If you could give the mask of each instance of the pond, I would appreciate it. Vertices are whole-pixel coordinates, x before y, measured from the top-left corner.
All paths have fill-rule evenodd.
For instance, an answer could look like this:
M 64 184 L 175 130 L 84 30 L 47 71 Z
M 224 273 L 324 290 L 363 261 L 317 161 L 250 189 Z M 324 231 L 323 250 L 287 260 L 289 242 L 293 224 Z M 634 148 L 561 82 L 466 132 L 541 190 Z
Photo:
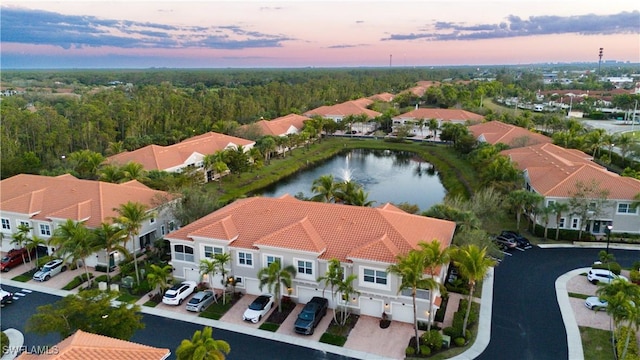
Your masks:
M 389 202 L 397 204 L 404 202 L 417 205 L 423 211 L 443 201 L 446 191 L 441 182 L 437 172 L 432 165 L 419 158 L 414 153 L 385 150 L 374 150 L 356 149 L 338 155 L 318 166 L 300 172 L 256 193 L 270 197 L 277 197 L 287 193 L 293 195 L 301 193 L 306 197 L 310 197 L 314 195 L 311 191 L 312 182 L 321 176 L 330 174 L 338 181 L 352 180 L 360 184 L 368 194 L 368 200 L 375 200 L 374 207 Z

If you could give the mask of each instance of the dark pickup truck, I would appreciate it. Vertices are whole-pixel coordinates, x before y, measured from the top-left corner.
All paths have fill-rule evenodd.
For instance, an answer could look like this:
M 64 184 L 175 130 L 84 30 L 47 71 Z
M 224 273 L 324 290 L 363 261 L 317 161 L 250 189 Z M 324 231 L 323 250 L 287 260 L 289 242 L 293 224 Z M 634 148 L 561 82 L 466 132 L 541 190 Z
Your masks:
M 328 307 L 328 301 L 326 298 L 318 297 L 313 297 L 303 308 L 295 322 L 295 332 L 301 334 L 310 335 L 314 333 L 314 329 L 325 315 L 326 315 Z

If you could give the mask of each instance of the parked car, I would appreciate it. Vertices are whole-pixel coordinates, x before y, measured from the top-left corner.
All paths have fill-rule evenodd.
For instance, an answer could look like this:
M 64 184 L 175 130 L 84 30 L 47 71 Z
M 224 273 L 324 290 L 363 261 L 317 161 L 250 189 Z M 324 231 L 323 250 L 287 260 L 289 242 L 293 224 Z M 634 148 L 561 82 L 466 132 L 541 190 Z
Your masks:
M 494 242 L 503 249 L 513 249 L 517 247 L 517 243 L 515 239 L 499 235 L 494 238 Z
M 186 298 L 193 293 L 197 285 L 195 281 L 185 281 L 174 285 L 166 291 L 162 299 L 162 303 L 169 305 L 181 305 Z
M 248 307 L 245 311 L 243 315 L 243 321 L 250 321 L 253 323 L 258 323 L 268 312 L 273 306 L 274 302 L 274 296 L 271 294 L 262 294 L 255 299 Z
M 196 293 L 189 301 L 186 306 L 186 310 L 196 312 L 201 312 L 204 310 L 216 300 L 216 297 L 214 292 L 210 290 L 201 291 Z
M 592 296 L 594 297 L 588 297 L 585 302 L 585 306 L 589 309 L 596 310 L 596 311 L 601 310 L 605 310 L 608 305 L 607 301 L 596 296 Z
M 44 266 L 33 275 L 33 280 L 42 281 L 47 281 L 52 277 L 57 275 L 67 270 L 67 266 L 62 259 L 54 259 L 45 264 Z
M 531 243 L 528 239 L 517 232 L 508 230 L 507 230 L 500 232 L 500 236 L 502 236 L 508 238 L 514 239 L 517 245 L 517 247 L 524 249 L 528 249 L 532 247 Z
M 303 308 L 299 314 L 294 324 L 294 328 L 296 333 L 307 335 L 313 334 L 315 329 L 322 318 L 326 315 L 328 307 L 328 299 L 321 297 L 313 297 Z
M 6 272 L 7 272 L 11 269 L 24 263 L 28 263 L 30 261 L 29 254 L 33 257 L 35 256 L 35 249 L 30 252 L 25 248 L 21 248 L 19 249 L 13 249 L 8 252 L 0 261 L 0 270 Z
M 603 269 L 595 269 L 593 268 L 588 271 L 587 278 L 591 283 L 596 284 L 599 282 L 610 284 L 613 280 L 620 279 L 628 282 L 628 279 L 622 275 L 618 275 L 609 270 Z
M 13 293 L 3 290 L 5 289 L 0 288 L 0 303 L 3 305 L 9 303 L 11 303 L 13 300 Z

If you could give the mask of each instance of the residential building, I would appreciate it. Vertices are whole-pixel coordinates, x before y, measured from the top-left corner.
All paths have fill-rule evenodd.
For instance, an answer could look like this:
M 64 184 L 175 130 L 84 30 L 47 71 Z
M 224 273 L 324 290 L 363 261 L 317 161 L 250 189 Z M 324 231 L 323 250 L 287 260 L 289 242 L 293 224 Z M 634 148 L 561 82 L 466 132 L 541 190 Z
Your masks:
M 101 360 L 119 359 L 120 360 L 163 360 L 168 358 L 171 354 L 170 349 L 158 348 L 86 332 L 78 329 L 76 332 L 54 346 L 49 347 L 49 350 L 39 354 L 24 352 L 17 357 L 18 360 L 77 360 L 84 360 L 88 359 Z M 30 350 L 27 346 L 26 351 Z
M 498 121 L 491 121 L 469 126 L 469 130 L 479 142 L 486 142 L 493 145 L 500 143 L 505 144 L 512 148 L 548 143 L 552 143 L 552 139 L 541 134 L 516 126 Z
M 240 146 L 243 146 L 244 150 L 248 151 L 255 145 L 254 141 L 244 139 L 219 133 L 209 132 L 204 134 L 192 137 L 183 141 L 169 146 L 149 145 L 133 151 L 128 151 L 111 156 L 106 159 L 106 164 L 124 165 L 129 162 L 135 162 L 141 164 L 146 171 L 159 170 L 170 172 L 180 172 L 187 168 L 195 168 L 202 169 L 204 166 L 204 156 L 228 149 L 236 149 Z M 216 174 L 211 170 L 207 170 L 204 174 L 206 181 L 210 181 L 220 176 L 220 174 Z
M 175 278 L 199 281 L 199 262 L 218 253 L 229 253 L 232 259 L 228 271 L 235 280 L 236 290 L 256 295 L 268 291 L 259 287 L 258 271 L 277 260 L 284 266 L 293 265 L 298 271 L 288 292 L 291 298 L 303 304 L 316 295 L 329 299 L 331 307 L 336 307 L 337 301 L 343 302 L 356 313 L 379 317 L 384 311 L 397 321 L 413 322 L 413 310 L 410 292 L 398 292 L 400 278 L 386 271 L 388 265 L 395 263 L 397 256 L 419 248 L 418 243 L 439 240 L 444 248 L 450 246 L 455 228 L 454 222 L 409 214 L 390 204 L 375 208 L 303 201 L 287 195 L 278 198 L 255 197 L 238 200 L 166 236 L 170 243 Z M 331 291 L 316 279 L 325 275 L 330 259 L 339 259 L 347 276 L 353 274 L 358 277 L 353 286 L 360 293 L 345 299 L 331 296 Z M 429 301 L 429 290 L 420 290 L 418 302 L 418 320 L 426 320 Z M 448 267 L 442 266 L 436 280 L 442 283 Z M 221 286 L 220 274 L 212 283 Z
M 262 135 L 281 136 L 286 136 L 289 134 L 297 134 L 301 132 L 304 126 L 304 122 L 312 119 L 308 117 L 296 114 L 291 114 L 284 116 L 269 120 L 265 120 L 263 119 L 255 123 L 261 130 Z M 241 127 L 246 127 L 250 125 L 244 125 Z
M 17 233 L 19 224 L 26 224 L 33 229 L 28 236 L 36 235 L 46 241 L 50 239 L 58 226 L 70 219 L 77 222 L 84 221 L 88 228 L 98 228 L 102 222 L 111 223 L 118 214 L 115 209 L 129 201 L 145 205 L 155 216 L 142 225 L 139 234 L 134 242 L 128 241 L 127 246 L 130 251 L 139 251 L 177 227 L 167 206 L 161 206 L 173 200 L 173 196 L 168 193 L 151 189 L 135 180 L 120 184 L 78 179 L 69 174 L 52 177 L 38 175 L 20 174 L 4 180 L 0 181 L 0 215 L 2 238 L 2 251 L 7 251 L 15 247 L 11 242 L 13 233 Z M 88 266 L 107 265 L 107 256 L 103 250 L 85 260 Z M 117 264 L 119 255 L 116 251 L 109 255 L 109 264 Z M 48 253 L 55 249 L 48 247 Z
M 426 133 L 429 134 L 428 122 L 432 119 L 437 120 L 439 129 L 444 122 L 458 123 L 465 124 L 469 122 L 473 123 L 482 121 L 485 118 L 481 115 L 459 109 L 420 108 L 416 108 L 416 109 L 406 113 L 398 115 L 392 118 L 392 127 L 395 132 L 398 126 L 408 125 L 412 126 L 411 133 L 421 136 Z M 421 129 L 419 121 L 423 119 L 423 125 Z
M 357 124 L 350 124 L 351 128 L 346 131 L 357 131 L 363 134 L 369 133 L 375 131 L 377 128 L 377 124 L 374 119 L 382 114 L 368 108 L 375 101 L 367 98 L 361 98 L 359 99 L 345 102 L 330 106 L 322 106 L 304 113 L 303 115 L 310 117 L 317 116 L 328 119 L 331 119 L 339 123 L 349 116 L 359 116 L 364 115 L 368 122 L 361 122 Z
M 640 218 L 639 207 L 634 205 L 634 197 L 640 193 L 640 180 L 629 177 L 622 177 L 593 162 L 591 156 L 575 149 L 566 149 L 550 143 L 546 143 L 506 150 L 501 153 L 510 158 L 524 174 L 525 184 L 526 189 L 538 193 L 544 197 L 544 206 L 549 206 L 552 202 L 569 203 L 570 199 L 575 196 L 578 182 L 587 185 L 594 183 L 598 189 L 606 191 L 606 198 L 601 202 L 596 195 L 592 200 L 592 210 L 586 224 L 581 223 L 582 219 L 571 210 L 561 215 L 559 226 L 562 229 L 583 229 L 595 235 L 601 235 L 605 234 L 607 226 L 613 225 L 612 232 L 640 234 Z M 549 228 L 556 228 L 556 216 L 550 216 Z M 539 225 L 544 225 L 541 218 L 537 215 L 536 219 Z

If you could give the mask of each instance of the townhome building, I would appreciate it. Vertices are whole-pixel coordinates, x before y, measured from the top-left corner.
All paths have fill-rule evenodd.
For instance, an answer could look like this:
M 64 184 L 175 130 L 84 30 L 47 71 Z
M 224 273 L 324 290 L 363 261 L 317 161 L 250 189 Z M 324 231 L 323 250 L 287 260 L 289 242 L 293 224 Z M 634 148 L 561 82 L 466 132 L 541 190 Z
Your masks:
M 149 145 L 133 151 L 127 151 L 111 156 L 106 159 L 105 163 L 109 164 L 113 164 L 121 166 L 131 162 L 140 163 L 146 171 L 157 170 L 172 172 L 181 172 L 188 168 L 192 168 L 203 169 L 205 156 L 213 154 L 217 152 L 229 149 L 236 149 L 241 145 L 246 153 L 255 145 L 255 141 L 249 140 L 214 132 L 209 132 L 204 134 L 192 137 L 183 141 L 169 146 Z M 202 173 L 206 182 L 210 181 L 222 176 L 208 169 Z
M 286 292 L 293 300 L 304 304 L 314 296 L 326 297 L 334 309 L 338 304 L 347 306 L 356 313 L 379 317 L 385 312 L 395 321 L 413 322 L 412 298 L 409 291 L 399 291 L 400 278 L 387 272 L 387 267 L 395 262 L 397 256 L 419 248 L 419 243 L 438 240 L 443 248 L 450 246 L 455 229 L 455 222 L 409 214 L 390 204 L 375 208 L 303 201 L 287 195 L 278 198 L 256 197 L 240 199 L 164 237 L 170 242 L 172 263 L 175 278 L 199 281 L 203 278 L 199 271 L 199 262 L 218 253 L 228 253 L 232 257 L 227 269 L 237 290 L 256 295 L 268 291 L 259 287 L 258 272 L 277 260 L 284 266 L 293 265 L 297 272 L 292 285 Z M 333 259 L 340 260 L 346 277 L 352 274 L 357 276 L 354 286 L 358 293 L 346 298 L 340 294 L 332 296 L 331 290 L 316 280 L 327 272 L 328 262 Z M 421 289 L 418 295 L 418 320 L 426 321 L 434 317 L 428 311 L 431 294 L 435 300 L 435 309 L 440 305 L 439 293 Z M 435 279 L 441 283 L 447 272 L 447 265 L 441 267 Z M 213 283 L 218 288 L 226 281 L 217 273 Z
M 412 134 L 422 136 L 425 132 L 429 134 L 428 122 L 432 119 L 437 120 L 439 129 L 445 121 L 446 122 L 465 124 L 469 122 L 480 122 L 485 118 L 481 115 L 464 110 L 456 109 L 417 108 L 409 112 L 398 115 L 392 118 L 392 129 L 395 132 L 399 126 L 410 125 Z
M 552 139 L 546 136 L 515 125 L 508 124 L 498 121 L 490 121 L 469 126 L 468 129 L 479 142 L 485 142 L 494 145 L 498 143 L 505 144 L 512 148 L 515 148 L 532 145 L 548 143 L 552 143 Z
M 382 114 L 378 112 L 370 109 L 367 107 L 374 103 L 374 100 L 367 98 L 361 98 L 359 99 L 345 102 L 330 106 L 322 106 L 306 112 L 303 115 L 308 117 L 319 116 L 323 118 L 330 119 L 338 123 L 342 122 L 346 118 L 350 116 L 364 116 L 368 120 L 365 122 L 360 122 L 356 124 L 350 124 L 351 128 L 346 131 L 356 131 L 364 134 L 372 132 L 377 129 L 377 124 L 374 119 Z
M 629 177 L 622 177 L 593 162 L 590 155 L 575 149 L 566 149 L 550 143 L 546 143 L 506 150 L 501 153 L 508 156 L 524 174 L 526 189 L 544 196 L 544 207 L 556 203 L 569 203 L 572 197 L 576 197 L 579 184 L 596 189 L 590 194 L 586 194 L 592 208 L 585 224 L 580 222 L 586 220 L 572 209 L 562 213 L 558 224 L 555 216 L 550 216 L 549 227 L 554 229 L 557 225 L 562 229 L 584 230 L 596 235 L 603 235 L 610 229 L 612 233 L 621 233 L 640 234 L 640 213 L 635 198 L 640 192 L 640 180 Z M 538 224 L 544 225 L 542 218 L 537 215 L 536 220 Z M 605 197 L 598 195 L 602 191 Z
M 269 120 L 262 119 L 254 124 L 259 127 L 262 135 L 281 136 L 286 136 L 290 134 L 299 134 L 303 129 L 305 120 L 306 122 L 312 119 L 303 115 L 292 114 Z M 251 125 L 243 125 L 242 128 L 245 128 Z
M 0 216 L 2 237 L 1 248 L 5 252 L 16 247 L 11 243 L 12 235 L 18 232 L 18 227 L 22 224 L 28 225 L 32 230 L 27 236 L 36 235 L 47 242 L 53 235 L 58 226 L 70 219 L 76 222 L 84 222 L 88 228 L 97 228 L 104 222 L 111 223 L 118 214 L 115 209 L 130 201 L 144 205 L 154 216 L 143 224 L 134 242 L 128 241 L 126 245 L 129 251 L 136 252 L 144 248 L 177 227 L 168 206 L 164 206 L 175 200 L 171 194 L 161 191 L 154 190 L 135 180 L 120 184 L 78 179 L 68 174 L 52 177 L 38 175 L 20 174 L 0 181 Z M 115 251 L 108 255 L 103 251 L 98 251 L 95 256 L 89 256 L 86 260 L 87 266 L 117 264 L 120 255 Z M 55 249 L 47 245 L 47 253 L 51 254 Z

